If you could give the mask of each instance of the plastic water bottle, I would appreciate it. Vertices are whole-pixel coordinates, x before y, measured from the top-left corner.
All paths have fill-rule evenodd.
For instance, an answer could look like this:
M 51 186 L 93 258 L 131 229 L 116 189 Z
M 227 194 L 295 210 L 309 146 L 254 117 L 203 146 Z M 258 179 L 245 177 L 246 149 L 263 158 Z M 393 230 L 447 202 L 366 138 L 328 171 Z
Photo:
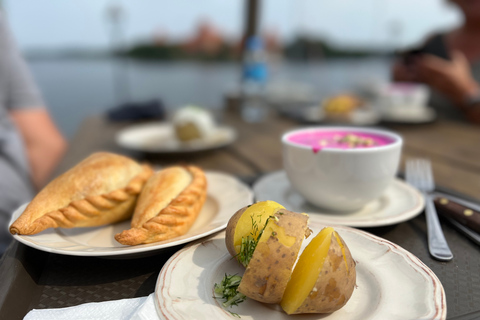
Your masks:
M 268 106 L 265 100 L 264 94 L 267 77 L 267 63 L 263 43 L 261 38 L 257 36 L 253 36 L 248 39 L 247 40 L 245 48 L 246 49 L 244 59 L 242 81 L 242 99 L 241 114 L 244 121 L 252 123 L 261 122 L 267 117 L 268 111 Z

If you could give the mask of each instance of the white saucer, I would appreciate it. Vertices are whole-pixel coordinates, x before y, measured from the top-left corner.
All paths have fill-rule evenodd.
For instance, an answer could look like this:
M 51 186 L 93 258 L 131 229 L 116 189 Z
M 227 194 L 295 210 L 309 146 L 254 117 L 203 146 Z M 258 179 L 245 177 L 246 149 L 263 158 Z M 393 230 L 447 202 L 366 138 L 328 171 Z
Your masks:
M 202 151 L 219 148 L 227 145 L 235 141 L 236 137 L 236 132 L 233 128 L 223 126 L 217 127 L 215 131 L 207 138 L 199 139 L 189 142 L 182 142 L 177 139 L 172 124 L 167 122 L 152 122 L 150 123 L 135 125 L 122 130 L 116 136 L 116 140 L 117 144 L 125 148 L 140 151 L 159 153 L 184 153 Z
M 364 110 L 360 110 L 354 111 L 351 115 L 349 120 L 342 121 L 338 120 L 338 121 L 328 119 L 326 116 L 324 111 L 317 105 L 306 107 L 300 111 L 300 116 L 301 120 L 314 123 L 318 123 L 323 122 L 327 123 L 346 124 L 364 126 L 374 125 L 378 123 L 381 119 L 380 114 L 372 108 L 367 108 Z
M 407 107 L 403 108 L 399 107 L 388 110 L 388 112 L 382 112 L 382 120 L 388 122 L 409 123 L 416 124 L 432 122 L 436 119 L 437 115 L 436 111 L 430 107 L 427 106 L 419 108 L 414 108 L 414 109 Z
M 424 209 L 424 200 L 420 192 L 416 189 L 399 179 L 395 179 L 380 198 L 369 203 L 363 208 L 357 211 L 345 213 L 334 212 L 316 207 L 308 202 L 291 186 L 286 174 L 283 170 L 262 176 L 253 186 L 256 201 L 271 200 L 278 202 L 290 210 L 297 212 L 304 212 L 310 215 L 311 220 L 315 219 L 325 224 L 341 225 L 355 227 L 375 227 L 391 225 L 411 219 L 419 214 Z

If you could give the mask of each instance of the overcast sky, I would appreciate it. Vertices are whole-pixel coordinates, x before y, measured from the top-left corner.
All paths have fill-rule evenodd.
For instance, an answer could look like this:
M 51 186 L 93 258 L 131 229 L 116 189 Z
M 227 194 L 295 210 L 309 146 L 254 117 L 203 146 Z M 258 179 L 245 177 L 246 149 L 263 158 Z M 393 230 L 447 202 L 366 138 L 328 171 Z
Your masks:
M 244 0 L 85 0 L 3 0 L 3 5 L 12 29 L 19 45 L 23 50 L 77 48 L 105 49 L 109 45 L 106 18 L 106 8 L 114 4 L 122 6 L 126 18 L 124 26 L 127 42 L 130 43 L 149 38 L 156 32 L 167 33 L 169 39 L 187 38 L 192 33 L 199 21 L 208 20 L 218 27 L 226 36 L 236 38 L 240 35 L 243 24 L 243 12 Z M 282 39 L 287 40 L 300 33 L 306 33 L 325 37 L 341 44 L 350 45 L 393 46 L 406 46 L 419 41 L 434 30 L 450 28 L 461 23 L 461 16 L 457 10 L 448 5 L 446 0 L 262 0 L 261 23 L 263 29 L 275 30 Z

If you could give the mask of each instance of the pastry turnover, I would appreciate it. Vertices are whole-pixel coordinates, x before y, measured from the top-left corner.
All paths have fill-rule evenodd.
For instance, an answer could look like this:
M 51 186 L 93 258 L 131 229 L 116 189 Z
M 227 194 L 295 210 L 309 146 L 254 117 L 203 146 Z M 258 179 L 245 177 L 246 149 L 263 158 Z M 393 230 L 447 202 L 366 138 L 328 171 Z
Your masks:
M 149 243 L 161 241 L 179 236 L 185 234 L 190 228 L 196 219 L 206 199 L 207 181 L 204 173 L 200 168 L 192 166 L 181 167 L 175 166 L 160 171 L 154 174 L 147 182 L 139 197 L 131 223 L 132 228 L 115 235 L 115 239 L 122 244 L 129 245 L 133 245 Z
M 141 165 L 132 159 L 119 155 L 104 152 L 93 154 L 69 170 L 52 181 L 34 197 L 20 217 L 10 226 L 10 233 L 15 234 L 33 235 L 49 228 L 58 228 L 89 227 L 103 225 L 120 221 L 130 218 L 133 213 L 138 196 L 149 177 L 153 174 L 153 170 L 147 165 Z

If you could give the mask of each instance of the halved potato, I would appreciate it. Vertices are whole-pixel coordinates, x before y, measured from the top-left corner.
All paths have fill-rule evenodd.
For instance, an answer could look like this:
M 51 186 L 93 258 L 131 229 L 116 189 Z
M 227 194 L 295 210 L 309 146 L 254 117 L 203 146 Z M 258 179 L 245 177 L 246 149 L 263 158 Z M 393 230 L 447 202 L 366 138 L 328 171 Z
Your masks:
M 329 313 L 337 310 L 344 306 L 352 295 L 356 282 L 356 276 L 355 263 L 348 248 L 343 240 L 333 228 L 327 227 L 322 230 L 308 245 L 302 253 L 294 269 L 283 296 L 281 303 L 283 310 L 288 314 L 311 313 Z
M 308 222 L 308 215 L 293 212 L 283 209 L 278 209 L 268 221 L 262 234 L 259 239 L 252 257 L 248 265 L 238 288 L 239 292 L 252 299 L 266 303 L 280 303 L 288 282 L 304 238 L 309 235 Z
M 242 238 L 246 239 L 249 235 L 256 241 L 259 233 L 263 228 L 268 218 L 280 209 L 284 209 L 283 206 L 273 201 L 261 201 L 238 210 L 230 219 L 227 225 L 225 241 L 227 249 L 232 256 L 236 258 L 240 251 L 242 242 Z

